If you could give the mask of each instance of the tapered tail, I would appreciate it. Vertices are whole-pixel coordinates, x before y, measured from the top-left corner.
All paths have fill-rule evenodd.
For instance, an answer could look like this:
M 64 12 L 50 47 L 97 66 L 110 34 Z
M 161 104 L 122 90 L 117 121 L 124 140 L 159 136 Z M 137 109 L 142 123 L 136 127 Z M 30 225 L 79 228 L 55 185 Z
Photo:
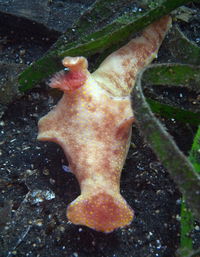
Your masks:
M 131 223 L 134 215 L 133 211 L 123 198 L 119 193 L 111 194 L 103 191 L 95 194 L 90 195 L 86 194 L 81 195 L 77 198 L 68 206 L 67 211 L 67 216 L 70 221 L 75 224 L 84 225 L 94 229 L 98 231 L 107 232 L 112 232 L 114 229 L 125 226 Z

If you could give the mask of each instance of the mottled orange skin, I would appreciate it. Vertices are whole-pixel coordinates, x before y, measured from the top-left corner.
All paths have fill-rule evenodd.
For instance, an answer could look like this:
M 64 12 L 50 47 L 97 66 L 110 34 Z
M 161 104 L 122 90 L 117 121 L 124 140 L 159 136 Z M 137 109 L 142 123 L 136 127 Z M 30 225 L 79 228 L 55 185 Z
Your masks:
M 62 72 L 55 75 L 51 81 L 50 86 L 58 88 L 64 91 L 63 96 L 55 108 L 51 111 L 39 121 L 39 132 L 38 139 L 52 141 L 58 143 L 63 149 L 68 160 L 71 171 L 72 170 L 79 182 L 81 190 L 81 195 L 70 204 L 67 209 L 67 216 L 69 220 L 75 224 L 85 225 L 98 231 L 110 232 L 117 228 L 127 225 L 133 220 L 133 211 L 121 195 L 119 186 L 120 182 L 120 177 L 129 146 L 131 133 L 131 126 L 134 119 L 131 107 L 130 92 L 135 80 L 136 73 L 152 60 L 156 53 L 169 26 L 171 19 L 167 16 L 147 27 L 142 36 L 131 41 L 125 46 L 109 56 L 101 65 L 98 70 L 91 75 L 87 69 L 87 60 L 82 57 L 66 57 L 63 61 L 63 65 L 70 68 L 70 73 Z
M 98 86 L 94 79 L 90 75 L 83 86 L 76 90 L 65 93 L 56 107 L 46 116 L 41 119 L 39 123 L 39 140 L 48 140 L 53 141 L 61 145 L 68 159 L 70 168 L 78 179 L 81 189 L 81 196 L 69 205 L 67 213 L 69 220 L 76 224 L 83 224 L 100 231 L 109 232 L 116 228 L 130 223 L 133 217 L 133 212 L 119 193 L 120 174 L 123 166 L 127 151 L 127 143 L 130 135 L 133 114 L 130 103 L 130 96 L 123 99 L 116 99 L 112 97 Z

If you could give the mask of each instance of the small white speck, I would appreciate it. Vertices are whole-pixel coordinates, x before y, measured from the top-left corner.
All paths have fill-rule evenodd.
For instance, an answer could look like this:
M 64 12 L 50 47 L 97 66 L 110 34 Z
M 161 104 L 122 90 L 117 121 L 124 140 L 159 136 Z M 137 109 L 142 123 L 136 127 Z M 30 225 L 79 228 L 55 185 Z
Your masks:
M 64 172 L 68 173 L 72 173 L 71 168 L 70 170 L 69 166 L 65 165 L 62 165 L 62 170 L 63 168 Z
M 31 200 L 33 204 L 40 203 L 38 202 L 43 202 L 45 200 L 51 200 L 55 198 L 55 193 L 53 191 L 49 190 L 33 190 L 31 193 Z

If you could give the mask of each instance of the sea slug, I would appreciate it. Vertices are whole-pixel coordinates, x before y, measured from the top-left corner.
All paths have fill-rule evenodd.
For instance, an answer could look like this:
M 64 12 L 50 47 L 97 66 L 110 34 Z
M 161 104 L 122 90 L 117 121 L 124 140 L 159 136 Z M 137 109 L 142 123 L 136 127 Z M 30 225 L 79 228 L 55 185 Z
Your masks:
M 64 92 L 62 97 L 57 106 L 46 115 L 39 120 L 39 129 L 38 140 L 56 142 L 62 147 L 69 163 L 70 168 L 76 177 L 80 185 L 81 193 L 79 197 L 69 204 L 67 211 L 67 217 L 73 223 L 87 226 L 98 231 L 107 232 L 111 232 L 115 229 L 130 224 L 135 214 L 120 193 L 120 176 L 126 157 L 129 146 L 131 135 L 131 129 L 134 119 L 131 104 L 130 94 L 134 85 L 137 73 L 145 66 L 149 64 L 156 56 L 160 45 L 171 24 L 171 17 L 165 16 L 147 27 L 140 35 L 118 50 L 107 57 L 96 71 L 91 74 L 87 69 L 88 65 L 87 60 L 83 57 L 65 57 L 62 64 L 70 70 L 57 72 L 51 80 L 50 86 L 54 88 L 58 88 Z

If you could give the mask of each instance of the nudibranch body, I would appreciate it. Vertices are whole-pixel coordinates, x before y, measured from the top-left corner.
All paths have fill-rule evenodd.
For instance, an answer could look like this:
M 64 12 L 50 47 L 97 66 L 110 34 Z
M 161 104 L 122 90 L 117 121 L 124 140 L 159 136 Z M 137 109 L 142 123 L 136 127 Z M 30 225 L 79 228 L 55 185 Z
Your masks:
M 64 93 L 62 98 L 54 109 L 50 111 L 47 115 L 40 119 L 38 139 L 52 141 L 58 143 L 63 149 L 68 160 L 70 168 L 80 183 L 81 195 L 70 204 L 67 209 L 67 216 L 69 220 L 75 224 L 85 225 L 98 231 L 110 232 L 117 228 L 122 227 L 130 223 L 133 218 L 133 211 L 121 195 L 120 192 L 120 177 L 129 146 L 131 134 L 131 127 L 134 120 L 131 105 L 130 93 L 133 87 L 137 73 L 154 58 L 163 39 L 171 23 L 171 18 L 166 16 L 146 28 L 140 37 L 132 40 L 126 45 L 110 55 L 105 60 L 95 72 L 90 74 L 87 68 L 87 60 L 83 57 L 65 57 L 62 64 L 70 70 L 68 72 L 62 71 L 56 74 L 52 79 L 50 85 L 52 87 L 61 89 Z

